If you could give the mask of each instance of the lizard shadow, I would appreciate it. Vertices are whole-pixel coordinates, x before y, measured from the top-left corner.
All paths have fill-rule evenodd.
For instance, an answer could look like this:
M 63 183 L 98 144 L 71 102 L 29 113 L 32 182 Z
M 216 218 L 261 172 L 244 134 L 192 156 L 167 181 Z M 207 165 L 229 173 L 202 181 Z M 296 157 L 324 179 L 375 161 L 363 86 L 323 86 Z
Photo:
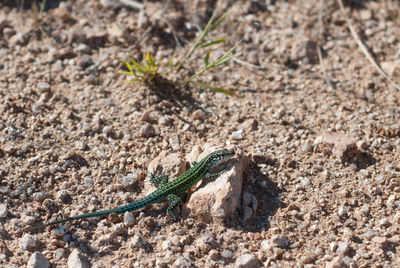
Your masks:
M 250 232 L 254 233 L 263 231 L 270 228 L 270 217 L 274 215 L 282 205 L 279 194 L 286 189 L 280 188 L 263 173 L 255 162 L 251 161 L 244 173 L 244 180 L 242 186 L 242 192 L 241 196 L 242 198 L 245 192 L 247 196 L 250 196 L 251 202 L 247 207 L 250 208 L 243 207 L 243 200 L 234 217 L 224 221 L 224 225 L 228 228 Z M 274 166 L 278 165 L 278 161 L 276 159 L 264 158 L 261 161 L 265 164 Z M 261 160 L 259 158 L 257 162 Z

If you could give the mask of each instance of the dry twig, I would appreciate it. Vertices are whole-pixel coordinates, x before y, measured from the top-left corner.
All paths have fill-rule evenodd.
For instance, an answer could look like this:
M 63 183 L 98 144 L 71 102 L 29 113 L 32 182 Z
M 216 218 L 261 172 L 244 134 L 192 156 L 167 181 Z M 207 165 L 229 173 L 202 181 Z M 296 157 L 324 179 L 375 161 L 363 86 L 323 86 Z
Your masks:
M 119 0 L 119 2 L 121 2 L 123 4 L 130 6 L 132 8 L 140 10 L 143 9 L 143 4 L 137 2 L 132 0 Z
M 330 90 L 333 90 L 334 88 L 329 76 L 326 70 L 326 67 L 322 56 L 321 49 L 320 45 L 318 43 L 317 48 L 317 52 L 321 67 L 323 75 Z M 325 0 L 321 0 L 320 8 L 319 9 L 318 18 L 319 32 L 320 40 L 323 40 L 323 12 L 325 4 Z
M 160 12 L 156 13 L 157 16 L 156 17 L 153 24 L 149 26 L 146 30 L 134 45 L 134 48 L 136 48 L 144 39 L 157 25 L 160 20 L 161 20 L 163 15 L 168 8 L 171 2 L 171 0 L 168 0 L 165 4 L 163 8 Z
M 342 0 L 337 0 L 341 10 L 343 14 L 344 15 L 351 33 L 357 44 L 363 53 L 369 61 L 381 75 L 387 79 L 392 86 L 399 90 L 400 90 L 400 86 L 395 83 L 383 70 L 376 62 L 368 51 L 366 47 L 362 42 L 356 32 L 352 24 L 352 23 L 351 19 L 347 16 Z

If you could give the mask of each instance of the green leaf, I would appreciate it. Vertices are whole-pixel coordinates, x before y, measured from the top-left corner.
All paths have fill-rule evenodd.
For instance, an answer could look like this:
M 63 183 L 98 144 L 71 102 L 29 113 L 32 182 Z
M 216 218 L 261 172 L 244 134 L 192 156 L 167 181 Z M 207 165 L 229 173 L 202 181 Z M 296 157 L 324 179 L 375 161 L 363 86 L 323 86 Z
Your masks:
M 213 67 L 216 67 L 221 65 L 225 63 L 230 61 L 231 60 L 235 57 L 235 55 L 231 55 L 233 56 L 230 56 L 226 58 L 222 58 L 213 63 Z
M 131 58 L 129 58 L 130 60 L 134 65 L 137 70 L 143 73 L 144 71 L 142 67 L 143 66 L 139 66 L 141 65 L 139 64 Z
M 117 71 L 119 74 L 132 75 L 133 73 L 132 72 L 122 71 Z
M 118 60 L 127 67 L 130 72 L 133 72 L 132 66 L 129 64 L 130 63 L 123 60 Z
M 232 91 L 225 89 L 211 86 L 207 84 L 200 82 L 195 82 L 198 86 L 209 89 L 213 91 L 218 92 L 229 95 L 234 95 L 234 93 Z
M 148 64 L 152 66 L 156 66 L 156 64 L 154 58 L 150 53 L 146 52 L 145 57 L 145 59 Z
M 211 31 L 215 30 L 219 25 L 219 24 L 223 22 L 229 13 L 228 11 L 226 12 L 219 18 L 218 19 L 212 26 L 210 30 Z
M 209 50 L 204 59 L 204 63 L 206 67 L 206 69 L 209 63 L 210 52 Z
M 215 45 L 222 42 L 226 41 L 226 38 L 222 38 L 217 40 L 212 41 L 200 46 L 200 48 L 204 48 Z

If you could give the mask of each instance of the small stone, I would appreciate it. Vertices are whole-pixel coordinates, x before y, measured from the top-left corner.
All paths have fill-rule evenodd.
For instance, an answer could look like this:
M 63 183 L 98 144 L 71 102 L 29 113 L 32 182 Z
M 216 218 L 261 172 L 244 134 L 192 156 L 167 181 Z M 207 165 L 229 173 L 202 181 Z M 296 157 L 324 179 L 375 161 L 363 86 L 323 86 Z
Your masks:
M 130 227 L 134 225 L 135 223 L 135 219 L 134 215 L 130 212 L 126 212 L 124 215 L 123 224 L 124 222 L 125 226 Z
M 57 237 L 64 237 L 62 236 L 66 235 L 67 231 L 67 226 L 65 225 L 61 225 L 60 227 L 52 230 L 52 234 L 53 234 Z
M 231 139 L 235 139 L 238 140 L 243 139 L 243 131 L 244 130 L 240 129 L 239 130 L 232 132 L 231 137 L 233 138 Z
M 376 182 L 381 183 L 385 182 L 384 181 L 384 175 L 382 174 L 378 174 L 375 178 Z
M 86 54 L 90 54 L 91 50 L 91 48 L 86 44 L 82 43 L 78 45 L 75 50 L 77 52 Z
M 362 175 L 364 177 L 368 177 L 369 175 L 369 174 L 368 170 L 364 169 L 360 169 L 362 170 L 359 170 L 360 175 Z
M 356 146 L 360 149 L 365 150 L 368 148 L 368 144 L 364 141 L 360 140 L 356 142 Z
M 136 233 L 133 238 L 132 238 L 130 243 L 130 247 L 134 249 L 144 248 L 146 244 L 146 240 L 144 238 L 140 233 Z
M 209 255 L 208 253 L 209 259 L 214 261 L 218 259 L 219 258 L 219 254 L 218 250 L 214 249 L 212 249 L 211 251 L 210 249 Z
M 393 207 L 394 203 L 396 199 L 395 195 L 391 194 L 393 195 L 390 195 L 387 201 L 387 206 L 389 207 Z
M 395 223 L 400 224 L 400 211 L 397 211 L 395 215 L 394 216 L 394 221 Z
M 218 245 L 213 235 L 211 234 L 205 234 L 203 235 L 195 241 L 195 246 L 202 251 L 207 253 L 208 252 L 212 249 L 217 247 Z
M 26 35 L 25 37 L 24 34 L 20 33 L 18 33 L 14 35 L 10 38 L 9 43 L 12 47 L 15 47 L 17 45 L 25 45 L 25 44 L 27 41 Z
M 379 223 L 381 226 L 387 226 L 388 224 L 388 220 L 385 218 L 384 218 L 380 220 Z
M 254 131 L 257 130 L 258 126 L 258 121 L 256 119 L 252 118 L 253 119 L 248 119 L 244 121 L 241 125 L 241 126 L 244 130 L 248 131 L 249 134 L 250 131 Z
M 112 134 L 113 130 L 112 127 L 108 126 L 105 126 L 104 128 L 103 126 L 102 133 L 108 135 Z
M 340 255 L 341 254 L 346 255 L 349 249 L 349 247 L 348 243 L 340 241 L 339 241 L 337 245 L 336 253 Z
M 374 237 L 378 235 L 376 232 L 370 230 L 368 231 L 367 231 L 364 233 L 360 235 L 360 237 L 367 240 L 371 240 Z
M 70 255 L 69 255 L 67 263 L 67 268 L 74 268 L 78 267 L 83 268 L 89 268 L 90 266 L 90 265 L 84 256 L 80 253 L 78 249 L 74 249 Z
M 278 247 L 283 249 L 288 247 L 288 246 L 290 242 L 288 238 L 284 236 L 280 237 L 277 237 L 273 238 L 273 241 Z
M 161 245 L 162 249 L 165 251 L 171 249 L 172 245 L 171 241 L 169 240 L 164 240 Z
M 50 84 L 46 82 L 39 82 L 37 85 L 38 90 L 41 94 L 42 93 L 50 91 Z
M 140 120 L 145 122 L 152 123 L 154 121 L 151 111 L 144 111 L 140 119 Z
M 19 245 L 22 250 L 26 250 L 30 251 L 36 248 L 37 246 L 37 241 L 36 237 L 29 234 L 24 234 L 24 235 L 20 240 Z
M 155 130 L 153 126 L 149 124 L 147 124 L 143 126 L 140 129 L 140 135 L 143 137 L 147 138 L 155 136 Z
M 4 204 L 0 204 L 0 218 L 5 218 L 7 215 L 8 214 L 7 205 L 3 203 Z
M 47 195 L 43 192 L 36 192 L 32 194 L 33 198 L 38 201 L 41 202 L 45 200 L 46 196 Z
M 313 261 L 314 263 L 315 257 L 311 255 L 307 255 L 309 256 L 304 256 L 300 257 L 300 263 L 305 264 L 311 264 Z
M 78 66 L 80 66 L 82 68 L 86 68 L 94 63 L 92 61 L 90 57 L 90 56 L 85 54 L 85 55 L 80 56 L 77 61 Z
M 184 256 L 177 258 L 175 262 L 173 263 L 173 267 L 186 268 L 188 268 L 192 266 L 191 260 L 187 257 Z
M 179 236 L 175 235 L 174 236 L 170 238 L 170 240 L 173 246 L 175 246 L 179 247 L 181 245 L 180 241 Z
M 256 258 L 251 254 L 243 254 L 236 259 L 235 266 L 237 268 L 251 268 L 256 267 L 258 266 L 258 262 Z
M 59 201 L 60 200 L 65 203 L 66 202 L 68 202 L 70 198 L 68 191 L 64 190 L 59 190 L 56 195 L 56 197 Z
M 269 240 L 265 240 L 261 242 L 261 247 L 262 251 L 266 252 L 270 252 L 274 247 L 274 245 L 272 241 L 268 239 Z
M 282 108 L 280 109 L 273 114 L 273 118 L 276 119 L 281 119 L 286 113 L 286 109 L 284 108 Z
M 377 236 L 372 238 L 372 242 L 378 243 L 378 244 L 382 245 L 387 243 L 387 238 L 385 237 L 381 237 Z
M 347 215 L 347 210 L 344 206 L 340 206 L 338 209 L 338 212 L 337 212 L 340 217 L 346 217 Z
M 233 253 L 229 250 L 226 249 L 222 251 L 221 256 L 226 259 L 230 259 L 233 255 Z
M 332 261 L 327 263 L 326 266 L 326 268 L 346 268 L 348 267 L 344 261 L 343 262 L 343 257 L 341 256 L 336 256 Z
M 121 181 L 124 186 L 129 186 L 134 184 L 138 181 L 139 177 L 139 174 L 135 173 L 130 173 L 125 176 L 121 178 Z
M 195 111 L 194 111 L 192 115 L 194 117 L 192 118 L 196 120 L 200 120 L 204 119 L 205 115 L 206 115 L 204 111 L 199 109 Z
M 308 142 L 307 142 L 303 144 L 302 151 L 309 153 L 312 152 L 313 148 L 311 144 Z
M 29 268 L 46 268 L 50 267 L 50 263 L 49 262 L 41 253 L 37 252 L 34 252 L 29 259 L 26 267 Z

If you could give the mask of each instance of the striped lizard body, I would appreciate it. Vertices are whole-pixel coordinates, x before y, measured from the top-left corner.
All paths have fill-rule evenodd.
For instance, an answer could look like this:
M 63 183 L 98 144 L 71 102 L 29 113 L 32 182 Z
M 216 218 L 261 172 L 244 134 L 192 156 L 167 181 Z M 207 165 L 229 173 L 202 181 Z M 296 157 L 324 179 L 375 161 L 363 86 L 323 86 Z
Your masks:
M 174 210 L 181 201 L 180 195 L 184 193 L 203 178 L 210 179 L 214 178 L 220 175 L 224 170 L 214 174 L 210 173 L 210 170 L 221 162 L 230 158 L 234 155 L 234 151 L 224 149 L 213 152 L 198 162 L 193 162 L 193 166 L 177 178 L 169 182 L 167 174 L 156 177 L 152 173 L 150 177 L 150 182 L 159 185 L 155 191 L 142 199 L 130 204 L 116 208 L 83 214 L 54 221 L 35 227 L 30 228 L 27 230 L 37 229 L 56 224 L 82 219 L 96 217 L 103 217 L 113 213 L 121 214 L 127 212 L 134 211 L 139 209 L 161 201 L 167 200 L 170 204 L 166 211 L 176 220 L 176 217 Z

